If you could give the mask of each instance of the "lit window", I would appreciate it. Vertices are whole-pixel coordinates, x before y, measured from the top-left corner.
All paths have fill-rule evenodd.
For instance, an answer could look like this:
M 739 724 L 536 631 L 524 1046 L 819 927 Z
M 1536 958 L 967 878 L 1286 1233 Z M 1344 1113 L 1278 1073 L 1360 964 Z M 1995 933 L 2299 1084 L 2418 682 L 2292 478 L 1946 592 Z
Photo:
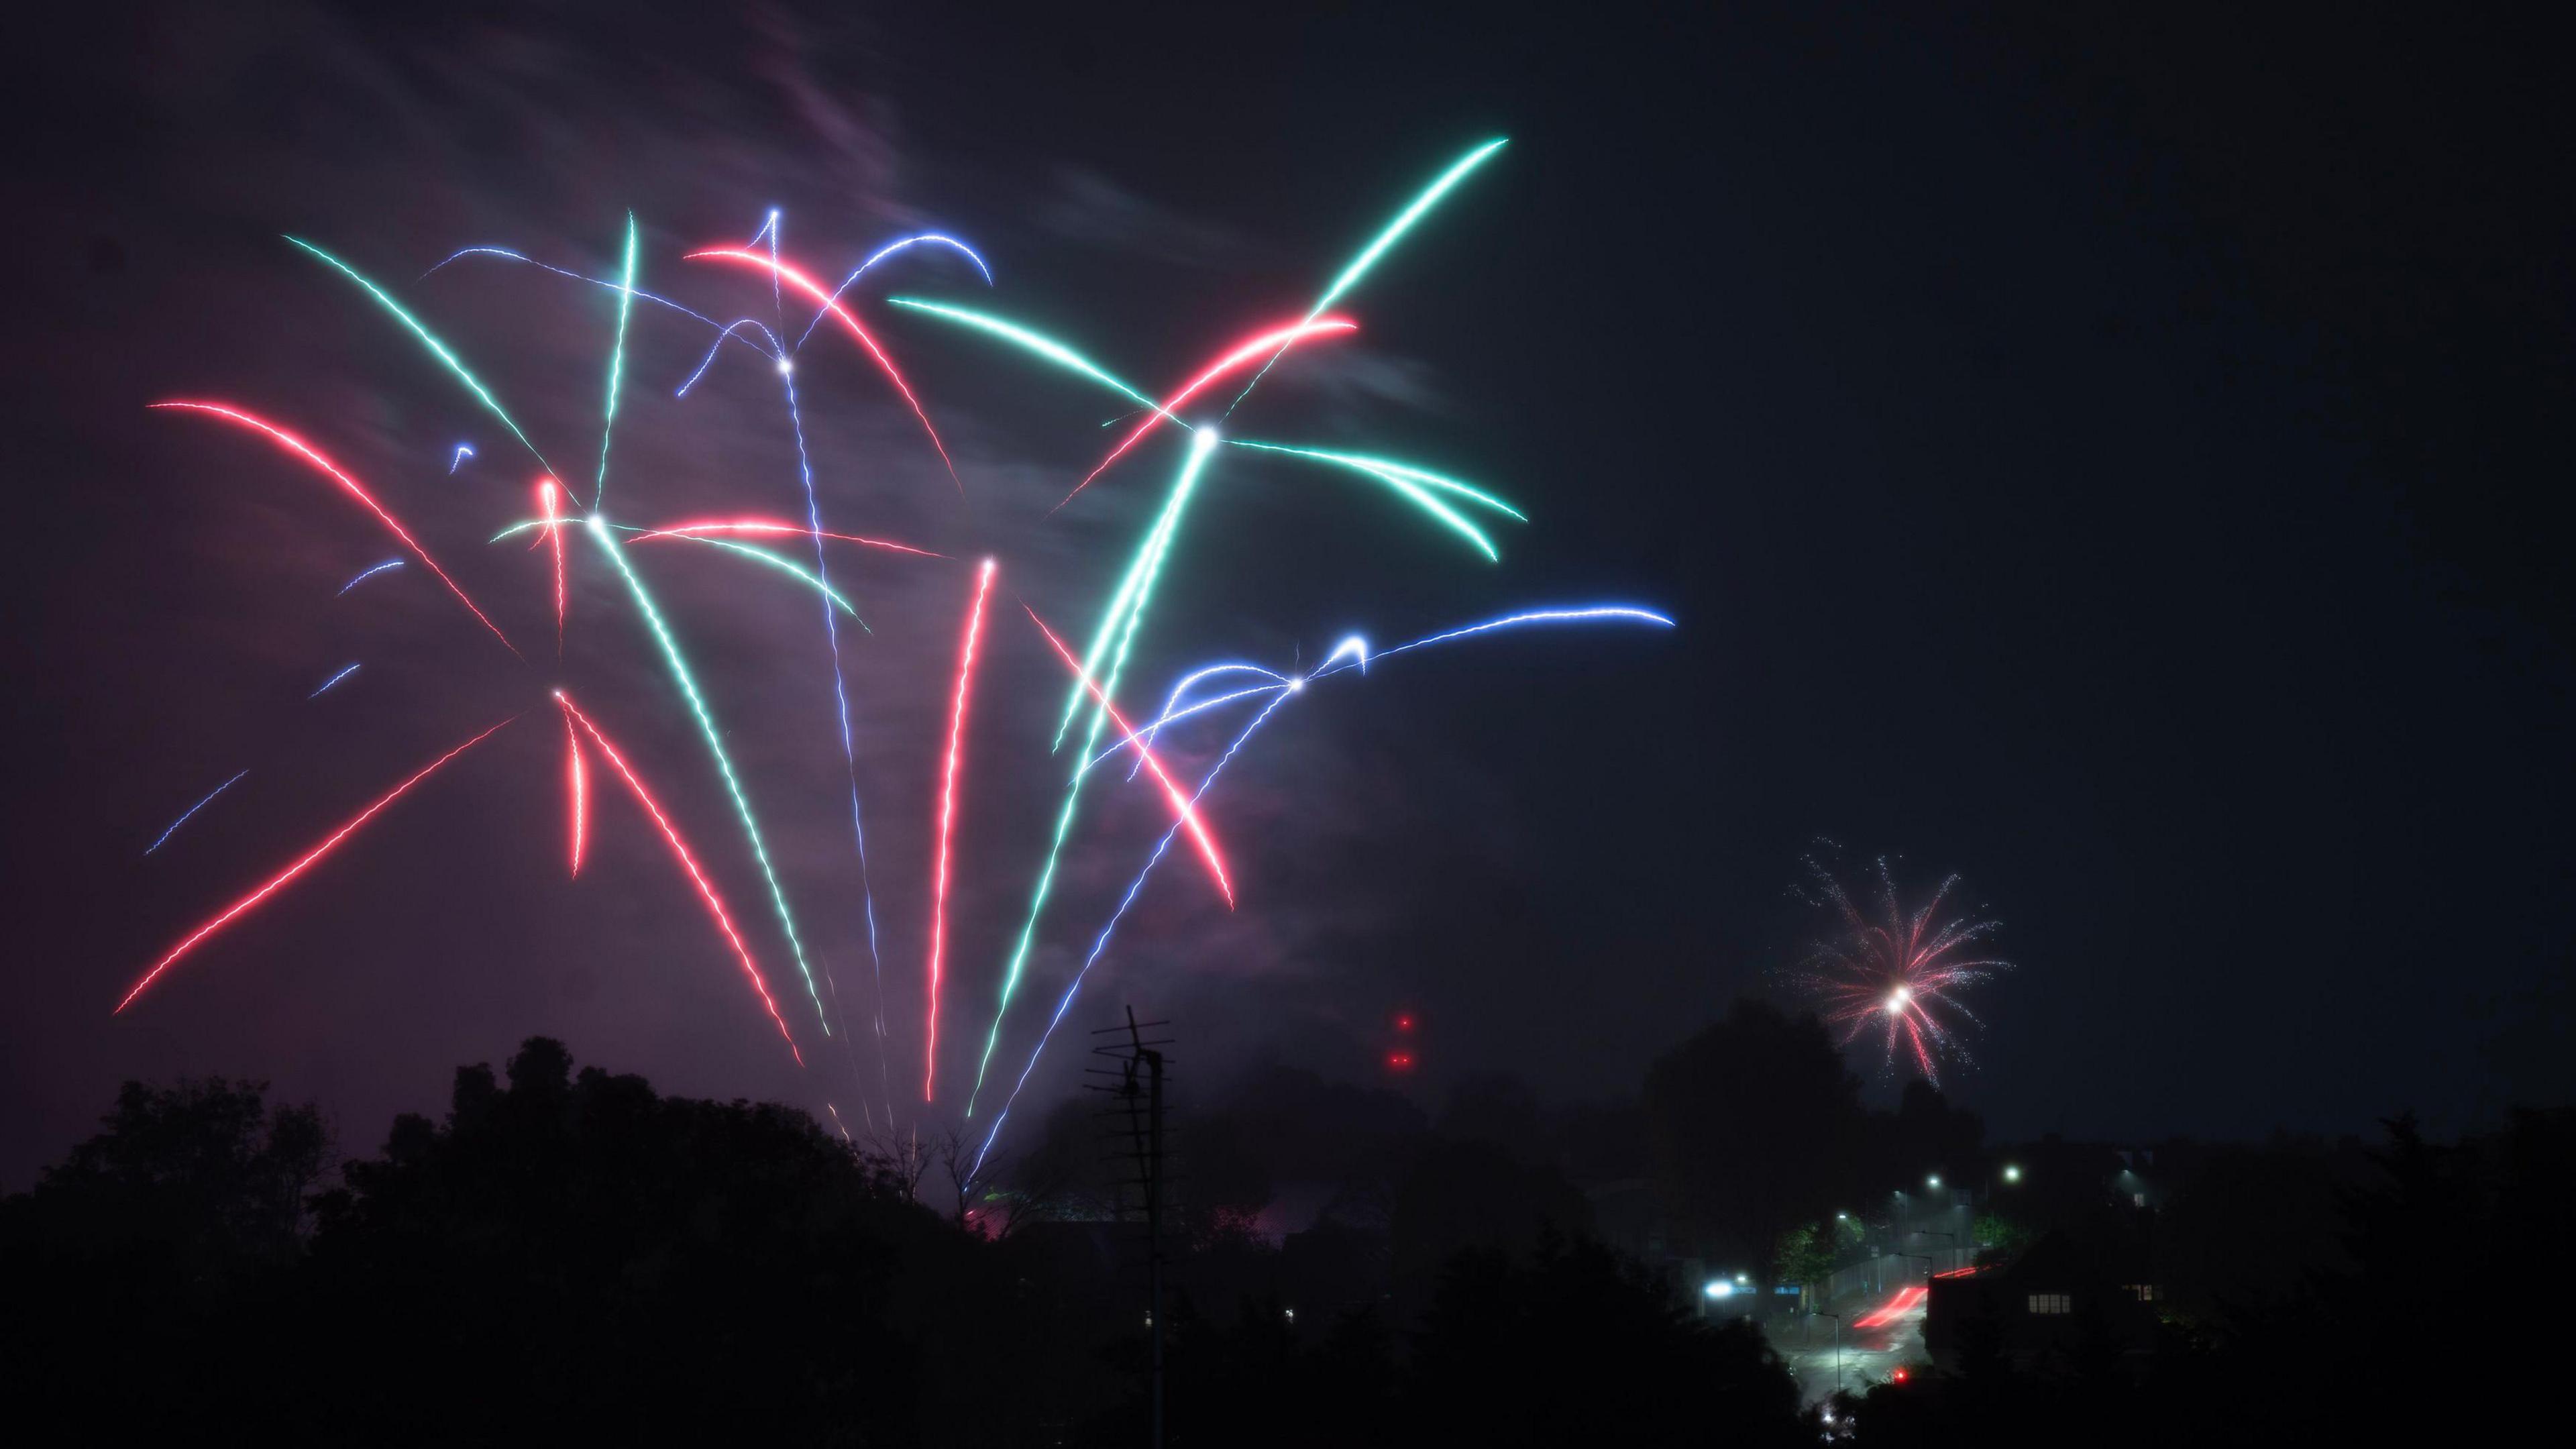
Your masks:
M 2133 1207 L 2144 1208 L 2147 1204 L 2147 1195 L 2143 1192 L 2135 1192 L 2133 1196 Z
M 2156 1289 L 2154 1284 L 2133 1284 L 2127 1285 L 2140 1302 L 2152 1302 L 2156 1300 Z
M 2039 1293 L 2028 1295 L 2028 1312 L 2035 1315 L 2055 1315 L 2071 1313 L 2071 1295 L 2063 1293 Z

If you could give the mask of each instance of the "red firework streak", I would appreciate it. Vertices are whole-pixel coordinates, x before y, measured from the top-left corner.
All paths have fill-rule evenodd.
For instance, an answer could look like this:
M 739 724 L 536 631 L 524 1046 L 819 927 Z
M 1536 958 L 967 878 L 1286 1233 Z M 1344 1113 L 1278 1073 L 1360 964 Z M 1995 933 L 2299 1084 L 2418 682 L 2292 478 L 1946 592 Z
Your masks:
M 1324 317 L 1268 331 L 1237 345 L 1164 402 L 1138 425 L 1055 507 L 1060 509 L 1171 413 L 1213 382 L 1271 354 L 1283 353 L 1297 343 L 1318 335 L 1346 333 L 1356 330 L 1357 323 L 1344 318 Z
M 187 410 L 215 415 L 262 433 L 318 468 L 364 505 L 463 603 L 488 630 L 516 655 L 517 648 L 390 512 L 350 475 L 303 438 L 271 422 L 227 405 L 204 401 L 172 400 L 148 405 L 156 409 Z
M 637 775 L 589 717 L 578 709 L 560 689 L 552 695 L 570 721 L 578 724 L 656 824 L 682 868 L 694 883 L 715 923 L 738 958 L 744 972 L 800 1067 L 804 1066 L 800 1051 L 784 1022 L 767 985 L 722 900 L 671 821 Z
M 584 855 L 587 807 L 586 770 L 575 725 L 568 708 L 565 713 L 567 741 L 567 777 L 570 833 L 570 874 L 577 879 Z
M 832 293 L 799 268 L 754 251 L 737 248 L 714 248 L 684 255 L 684 260 L 718 260 L 770 271 L 774 277 L 811 298 L 844 327 L 877 364 L 919 420 L 961 492 L 963 487 L 945 448 L 918 399 L 883 348 Z
M 692 521 L 664 526 L 635 535 L 629 542 L 642 542 L 664 537 L 699 537 L 716 534 L 787 535 L 844 541 L 880 549 L 925 557 L 946 559 L 948 555 L 895 542 L 857 535 L 815 530 L 799 525 L 770 519 L 733 519 Z
M 933 1100 L 939 1000 L 944 950 L 945 924 L 958 781 L 963 762 L 965 727 L 973 672 L 985 609 L 996 566 L 989 557 L 982 564 L 963 639 L 953 703 L 951 728 L 943 774 L 928 965 L 928 1015 L 923 1086 L 925 1103 Z
M 367 822 L 452 759 L 512 722 L 506 719 L 443 754 L 364 809 L 283 870 L 184 937 L 131 987 L 112 1012 L 120 1014 L 170 967 L 205 940 L 300 877 Z
M 558 653 L 561 658 L 567 605 L 566 562 L 561 533 L 561 521 L 557 508 L 558 484 L 552 477 L 539 479 L 537 488 L 545 522 L 545 533 L 552 546 L 554 573 L 554 600 L 558 623 Z
M 1185 827 L 1230 909 L 1235 906 L 1235 896 L 1222 857 L 1195 810 L 1191 795 L 1180 788 L 1134 727 L 1129 724 L 1054 631 L 1024 601 L 1023 608 L 1052 647 L 1103 709 L 1124 738 L 1133 742 L 1147 768 L 1163 788 L 1177 820 Z

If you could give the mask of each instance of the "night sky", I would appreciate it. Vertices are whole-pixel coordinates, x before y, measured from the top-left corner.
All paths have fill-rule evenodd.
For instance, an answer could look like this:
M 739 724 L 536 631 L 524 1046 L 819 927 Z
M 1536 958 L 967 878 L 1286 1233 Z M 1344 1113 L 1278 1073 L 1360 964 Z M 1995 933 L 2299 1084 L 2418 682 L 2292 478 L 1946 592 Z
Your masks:
M 1106 445 L 1102 395 L 995 347 L 885 310 L 889 290 L 970 300 L 1058 333 L 1155 388 L 1258 324 L 1295 315 L 1377 224 L 1453 155 L 1495 133 L 1513 143 L 1349 300 L 1361 337 L 1281 367 L 1241 416 L 1248 435 L 1369 446 L 1487 482 L 1530 512 L 1494 568 L 1342 476 L 1227 458 L 1140 641 L 1131 699 L 1210 656 L 1309 664 L 1354 628 L 1385 644 L 1522 605 L 1627 600 L 1672 612 L 1678 630 L 1516 636 L 1392 664 L 1284 710 L 1210 798 L 1244 898 L 1230 915 L 1180 858 L 1158 874 L 1067 1029 L 1137 1007 L 1172 1019 L 1199 1094 L 1261 1059 L 1375 1081 L 1396 1010 L 1419 1012 L 1422 1100 L 1469 1071 L 1511 1070 L 1559 1102 L 1632 1092 L 1650 1058 L 1770 979 L 1812 921 L 1788 891 L 1819 835 L 1922 886 L 1958 870 L 2020 969 L 1975 999 L 1989 1027 L 1949 1086 L 2006 1136 L 2343 1131 L 2409 1105 L 2444 1127 L 2568 1095 L 2570 478 L 2569 128 L 2550 47 L 2495 20 L 1997 11 L 1959 22 L 1808 6 L 1496 19 L 1492 7 L 966 18 L 945 7 L 572 7 L 526 16 L 462 5 L 398 25 L 308 8 L 135 7 L 18 45 L 9 200 L 7 941 L 0 981 L 0 1185 L 22 1186 L 135 1076 L 249 1074 L 329 1108 L 351 1153 L 531 1032 L 677 1092 L 855 1105 L 851 1060 L 821 1041 L 704 752 L 613 579 L 578 551 L 571 642 L 554 664 L 545 556 L 482 540 L 527 512 L 534 462 L 359 294 L 277 238 L 310 236 L 417 304 L 586 486 L 614 298 L 507 261 L 438 259 L 481 243 L 604 276 L 629 207 L 644 227 L 643 284 L 721 318 L 770 312 L 758 279 L 679 260 L 784 208 L 788 251 L 837 276 L 888 237 L 932 227 L 972 239 L 1000 282 L 928 253 L 855 293 L 958 453 L 964 498 L 863 358 L 819 332 L 797 372 L 828 523 L 1003 564 L 971 742 L 943 1057 L 980 1038 L 1061 780 L 1042 750 L 1066 681 L 1016 602 L 1086 634 L 1180 456 L 1165 438 L 1048 516 Z M 704 670 L 804 923 L 848 1004 L 871 990 L 819 620 L 795 583 L 678 547 L 636 554 Z M 874 634 L 847 641 L 898 1083 L 916 1075 L 930 816 L 968 564 L 835 556 Z M 609 491 L 624 518 L 802 510 L 776 377 L 739 350 L 677 400 L 707 330 L 638 310 Z M 631 751 L 715 870 L 815 1065 L 796 1071 L 641 817 L 603 797 L 594 863 L 563 879 L 559 681 Z M 395 547 L 321 480 L 230 429 L 143 411 L 166 396 L 222 396 L 294 424 L 368 480 L 537 662 L 515 662 L 417 566 L 332 594 Z M 1002 1060 L 1010 1063 L 1159 829 L 1152 797 L 1124 788 L 1089 811 Z M 113 1020 L 124 986 L 178 936 L 424 760 L 513 710 L 525 715 Z M 169 818 L 239 768 L 251 774 L 147 860 Z M 1031 1091 L 1067 1091 L 1081 1043 L 1061 1040 Z M 1203 769 L 1218 731 L 1172 743 Z

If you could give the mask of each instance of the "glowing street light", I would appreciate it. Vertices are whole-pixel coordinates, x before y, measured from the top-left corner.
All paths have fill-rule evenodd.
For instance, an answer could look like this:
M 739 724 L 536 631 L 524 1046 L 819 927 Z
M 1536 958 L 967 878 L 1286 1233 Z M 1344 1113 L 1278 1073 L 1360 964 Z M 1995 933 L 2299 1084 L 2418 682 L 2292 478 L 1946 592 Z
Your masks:
M 1729 1298 L 1735 1294 L 1736 1284 L 1726 1280 L 1712 1280 L 1703 1287 L 1704 1296 L 1712 1300 Z
M 2016 1165 L 2007 1164 L 2002 1171 L 2003 1180 L 2008 1184 L 2018 1184 L 2022 1175 L 2021 1169 Z
M 1937 1189 L 1941 1187 L 1941 1178 L 1936 1174 L 1927 1176 L 1926 1183 L 1927 1187 L 1931 1189 Z

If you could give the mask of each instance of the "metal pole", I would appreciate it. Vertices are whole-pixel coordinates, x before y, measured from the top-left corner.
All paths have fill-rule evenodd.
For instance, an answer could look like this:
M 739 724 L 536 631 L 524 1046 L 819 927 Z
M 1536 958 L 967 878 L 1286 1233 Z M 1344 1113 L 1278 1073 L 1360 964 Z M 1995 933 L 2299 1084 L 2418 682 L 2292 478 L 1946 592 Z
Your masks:
M 1151 1333 L 1152 1392 L 1152 1445 L 1157 1449 L 1164 1445 L 1164 1317 L 1162 1301 L 1162 1263 L 1160 1249 L 1161 1194 L 1163 1157 L 1164 1067 L 1161 1053 L 1148 1049 L 1139 1049 L 1149 1067 L 1149 1155 L 1147 1191 L 1147 1209 L 1149 1248 L 1149 1295 L 1153 1323 Z

